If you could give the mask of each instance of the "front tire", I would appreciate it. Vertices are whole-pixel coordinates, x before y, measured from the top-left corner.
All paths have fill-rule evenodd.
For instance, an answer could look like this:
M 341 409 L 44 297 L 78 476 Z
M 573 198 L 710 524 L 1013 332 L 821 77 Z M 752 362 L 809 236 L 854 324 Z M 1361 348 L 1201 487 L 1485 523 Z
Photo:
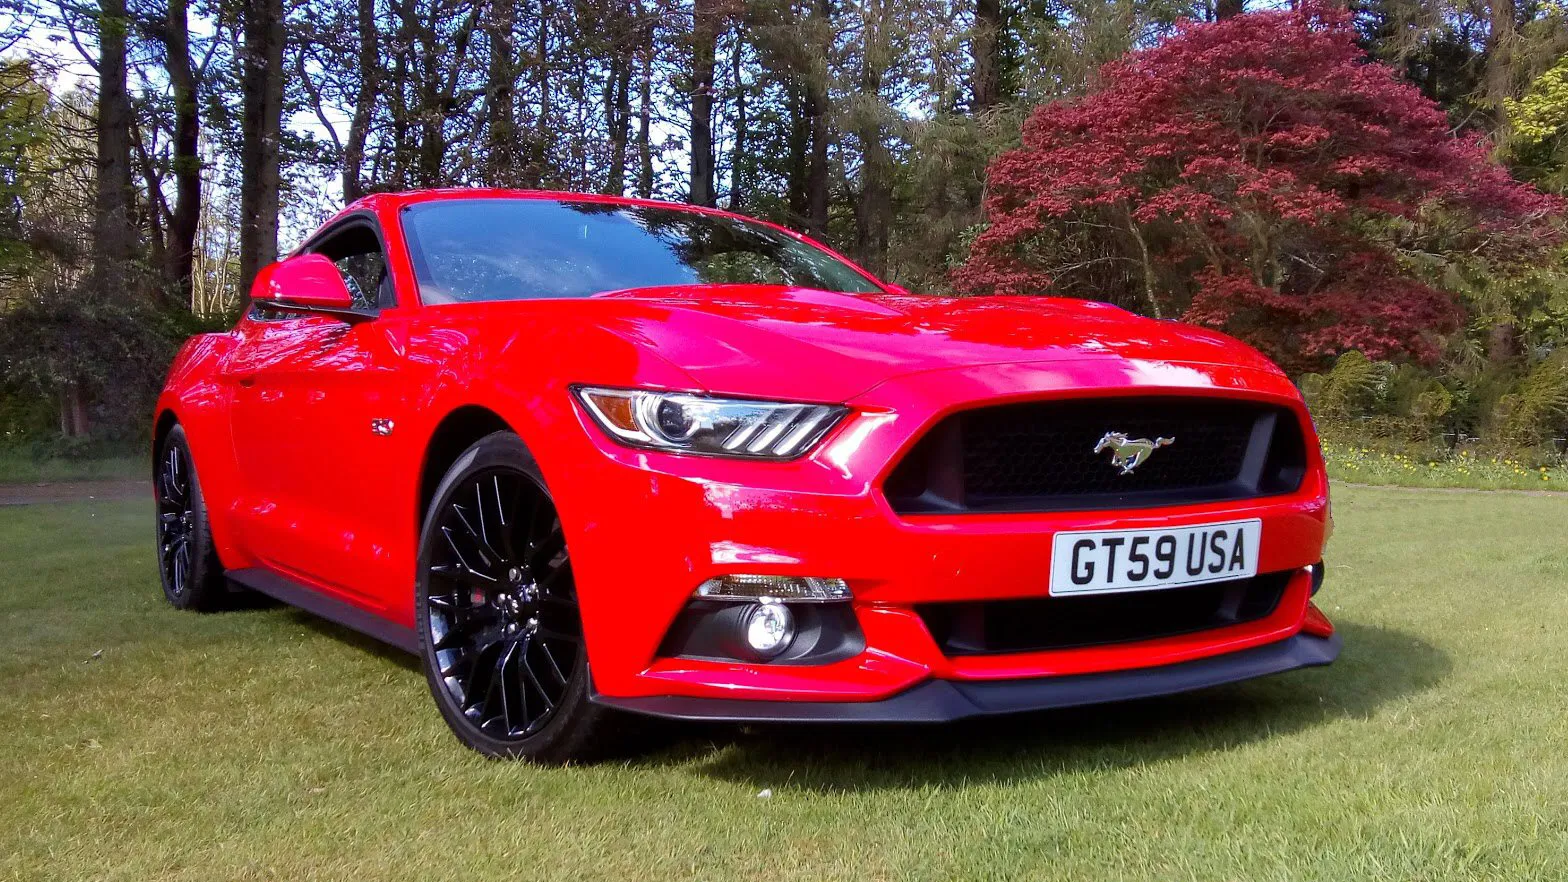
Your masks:
M 427 682 L 441 714 L 461 743 L 487 756 L 559 763 L 586 759 L 606 746 L 605 730 L 614 712 L 590 703 L 587 653 L 567 548 L 555 507 L 534 458 L 516 434 L 500 431 L 479 440 L 454 462 L 435 492 L 421 533 L 416 592 L 416 629 Z
M 211 535 L 207 507 L 185 432 L 181 426 L 175 424 L 163 441 L 154 475 L 157 506 L 157 547 L 160 576 L 165 597 L 174 607 L 187 610 L 210 611 L 221 608 L 227 594 L 223 571 Z

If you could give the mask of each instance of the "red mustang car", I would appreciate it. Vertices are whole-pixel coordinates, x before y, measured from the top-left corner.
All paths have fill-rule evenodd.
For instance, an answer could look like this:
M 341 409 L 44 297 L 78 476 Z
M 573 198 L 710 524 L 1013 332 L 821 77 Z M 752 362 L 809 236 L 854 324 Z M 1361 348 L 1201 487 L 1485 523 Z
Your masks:
M 211 609 L 235 586 L 262 592 L 419 654 L 438 708 L 462 742 L 486 754 L 563 762 L 602 747 L 619 713 L 731 721 L 934 721 L 1116 700 L 1193 689 L 1333 661 L 1339 649 L 1332 625 L 1313 604 L 1332 518 L 1320 448 L 1296 388 L 1259 353 L 1223 335 L 1090 302 L 1030 297 L 913 297 L 799 234 L 716 210 L 592 195 L 469 190 L 373 195 L 351 206 L 255 281 L 253 309 L 230 332 L 197 336 L 180 351 L 156 409 L 155 436 L 159 558 L 164 593 L 178 608 Z

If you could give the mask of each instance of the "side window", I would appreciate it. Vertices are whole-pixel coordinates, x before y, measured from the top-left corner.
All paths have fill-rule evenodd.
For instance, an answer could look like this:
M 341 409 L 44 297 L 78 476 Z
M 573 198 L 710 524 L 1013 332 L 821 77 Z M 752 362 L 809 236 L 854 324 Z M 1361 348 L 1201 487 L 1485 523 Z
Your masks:
M 385 308 L 395 306 L 396 300 L 384 253 L 374 230 L 367 225 L 355 225 L 329 236 L 309 249 L 330 258 L 340 271 L 351 294 L 356 308 L 369 309 Z

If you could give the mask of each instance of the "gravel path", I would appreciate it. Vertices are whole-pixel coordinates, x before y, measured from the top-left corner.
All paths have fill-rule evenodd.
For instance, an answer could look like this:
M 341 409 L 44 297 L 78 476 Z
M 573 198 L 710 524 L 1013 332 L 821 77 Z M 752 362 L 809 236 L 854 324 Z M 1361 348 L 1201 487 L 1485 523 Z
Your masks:
M 0 485 L 0 505 L 21 505 L 43 503 L 78 502 L 100 500 L 118 500 L 150 497 L 151 489 L 147 480 L 114 480 L 75 482 L 12 484 Z

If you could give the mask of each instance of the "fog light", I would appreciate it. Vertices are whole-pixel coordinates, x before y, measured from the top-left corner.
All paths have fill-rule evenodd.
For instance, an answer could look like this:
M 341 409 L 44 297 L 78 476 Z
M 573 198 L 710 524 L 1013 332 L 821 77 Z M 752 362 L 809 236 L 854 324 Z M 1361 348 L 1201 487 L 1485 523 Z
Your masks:
M 756 600 L 766 598 L 797 602 L 827 602 L 848 600 L 852 597 L 849 587 L 843 579 L 805 577 L 733 574 L 707 580 L 696 588 L 695 596 L 710 599 Z
M 793 616 L 787 607 L 771 600 L 765 600 L 749 610 L 745 618 L 745 634 L 748 645 L 761 656 L 770 658 L 781 652 L 788 646 L 794 635 L 794 625 Z

